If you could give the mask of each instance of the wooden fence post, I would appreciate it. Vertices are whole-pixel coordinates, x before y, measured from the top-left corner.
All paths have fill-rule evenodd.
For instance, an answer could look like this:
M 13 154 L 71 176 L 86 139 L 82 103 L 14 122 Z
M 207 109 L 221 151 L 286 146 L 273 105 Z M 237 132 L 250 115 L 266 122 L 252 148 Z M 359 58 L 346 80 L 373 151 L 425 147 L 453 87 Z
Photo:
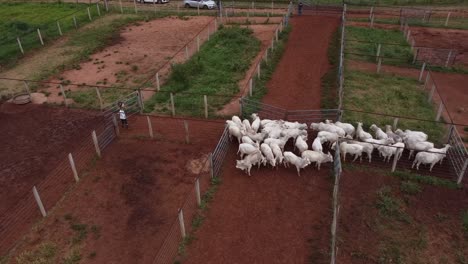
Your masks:
M 207 40 L 210 40 L 210 29 L 211 28 L 207 27 Z
M 42 202 L 38 192 L 36 188 L 36 186 L 34 186 L 33 189 L 33 194 L 35 199 L 37 203 L 41 213 L 44 218 L 45 216 L 46 218 L 47 214 L 45 210 L 44 206 Z
M 419 79 L 418 79 L 421 83 L 421 81 L 423 77 L 424 71 L 426 66 L 426 62 L 424 62 L 421 68 L 420 75 L 419 74 Z
M 373 5 L 370 9 L 369 16 L 369 21 L 373 15 L 373 11 L 374 9 Z
M 75 163 L 73 157 L 71 153 L 70 154 L 69 152 L 68 157 L 70 164 L 74 177 L 74 178 L 77 183 L 79 181 L 79 177 L 76 169 Z
M 148 128 L 150 137 L 152 139 L 154 138 L 152 124 L 149 116 L 145 116 L 147 117 Z
M 377 62 L 380 56 L 381 48 L 381 44 L 379 42 L 377 49 L 376 56 L 376 60 Z
M 64 36 L 63 35 L 59 21 L 57 21 L 57 25 L 58 31 L 60 36 Z
M 120 8 L 122 15 L 124 13 L 123 10 L 122 2 L 123 1 L 119 0 Z
M 160 85 L 159 72 L 157 72 L 156 75 L 156 79 L 157 91 L 160 91 Z
M 444 105 L 442 101 L 439 103 L 439 106 L 437 114 L 435 121 L 439 121 L 443 110 L 444 109 Z
M 185 238 L 186 235 L 185 228 L 183 213 L 183 210 L 181 209 L 179 209 L 178 217 L 181 231 L 182 238 Z
M 377 73 L 380 73 L 382 60 L 380 57 L 378 58 Z
M 89 20 L 92 21 L 92 17 L 90 12 L 90 8 L 88 7 L 87 6 L 87 11 Z
M 393 159 L 391 172 L 395 172 L 396 167 L 398 160 L 398 156 L 399 148 L 397 148 L 394 155 L 394 159 Z
M 372 14 L 370 24 L 370 28 L 373 28 L 374 22 L 374 14 Z
M 202 205 L 201 204 L 201 199 L 200 188 L 199 177 L 198 177 L 195 182 L 195 186 L 196 198 L 198 206 Z
M 68 106 L 68 105 L 66 96 L 65 91 L 62 85 L 63 84 L 59 84 L 60 89 L 63 97 L 65 106 L 69 107 Z
M 19 47 L 22 54 L 24 54 L 24 51 L 19 37 L 17 37 L 17 42 Z
M 433 83 L 432 88 L 429 94 L 428 99 L 429 104 L 431 101 L 436 88 L 435 83 L 434 85 Z
M 452 50 L 450 50 L 447 57 L 445 64 L 445 67 L 448 67 L 450 60 L 450 58 L 452 54 Z
M 39 28 L 38 27 L 37 32 L 41 45 L 44 46 L 44 42 Z
M 200 50 L 200 39 L 198 34 L 197 36 L 197 52 L 201 51 Z
M 173 93 L 170 93 L 170 98 L 171 106 L 172 116 L 175 116 L 175 107 Z
M 113 115 L 113 120 L 112 120 L 113 122 L 116 134 L 118 136 L 120 135 L 119 126 L 115 115 Z
M 413 61 L 412 63 L 415 64 L 415 62 L 416 62 L 419 51 L 419 48 L 416 48 L 414 52 Z
M 107 13 L 109 11 L 108 2 L 107 0 L 104 0 L 105 8 Z
M 136 0 L 134 0 L 134 4 L 135 14 L 139 13 L 138 12 Z
M 197 15 L 200 16 L 199 2 L 198 4 L 197 2 Z
M 396 130 L 397 128 L 398 123 L 399 119 L 400 118 L 394 118 L 393 126 L 393 130 Z
M 450 11 L 447 15 L 446 21 L 445 22 L 445 26 L 448 26 L 449 21 L 451 13 Z
M 275 37 L 276 41 L 279 41 L 279 37 L 278 30 L 277 28 L 275 32 Z
M 96 154 L 97 154 L 100 159 L 101 157 L 101 153 L 100 148 L 98 142 L 98 141 L 95 130 L 93 130 L 92 133 L 92 137 L 96 152 Z
M 424 85 L 424 89 L 426 89 L 428 83 L 430 78 L 430 74 L 429 72 L 426 76 Z
M 411 35 L 411 29 L 408 29 L 408 30 L 407 34 L 406 39 L 408 43 Z
M 96 3 L 97 10 L 98 16 L 101 16 L 100 10 L 99 3 Z
M 207 97 L 208 96 L 204 95 L 204 111 L 205 117 L 207 120 L 208 116 L 208 104 Z
M 74 14 L 73 19 L 73 20 L 75 28 L 76 30 L 78 27 L 76 17 Z
M 185 140 L 186 144 L 189 144 L 190 142 L 189 130 L 188 123 L 185 119 L 183 123 L 184 123 L 185 136 Z
M 100 105 L 100 110 L 104 109 L 103 108 L 103 101 L 98 87 L 95 87 L 96 92 Z
M 253 82 L 252 77 L 249 81 L 249 95 L 252 96 L 253 92 Z
M 213 153 L 210 153 L 209 157 L 210 161 L 210 170 L 211 178 L 212 178 L 216 177 L 214 175 L 214 170 L 213 157 Z

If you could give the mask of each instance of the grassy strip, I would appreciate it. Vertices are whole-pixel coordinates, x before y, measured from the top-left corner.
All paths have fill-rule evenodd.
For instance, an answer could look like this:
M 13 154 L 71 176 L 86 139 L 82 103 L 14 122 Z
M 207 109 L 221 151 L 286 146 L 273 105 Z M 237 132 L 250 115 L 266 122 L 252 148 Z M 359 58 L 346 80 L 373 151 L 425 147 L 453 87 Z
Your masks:
M 410 78 L 398 77 L 380 74 L 357 71 L 347 71 L 345 74 L 345 84 L 344 109 L 351 109 L 400 116 L 413 116 L 411 117 L 427 120 L 434 120 L 435 112 L 432 105 L 428 102 L 426 93 L 421 89 L 417 80 Z M 400 119 L 398 125 L 399 128 L 423 131 L 429 135 L 429 140 L 437 143 L 442 141 L 445 130 L 442 124 L 424 121 Z M 363 122 L 366 128 L 373 124 L 383 127 L 388 124 L 393 124 L 393 118 L 345 110 L 343 119 L 350 123 Z
M 421 18 L 410 18 L 406 20 L 410 26 L 427 27 L 434 28 L 455 29 L 459 29 L 464 30 L 468 29 L 468 21 L 464 18 L 460 18 L 454 17 L 449 19 L 449 22 L 447 26 L 445 26 L 446 17 L 439 17 L 435 18 L 431 18 L 431 20 L 427 22 L 423 22 Z M 392 24 L 399 25 L 400 21 L 398 17 L 396 18 L 378 18 L 378 17 L 374 19 L 374 23 L 388 24 Z M 349 21 L 366 22 L 370 21 L 366 18 L 350 18 Z
M 410 172 L 411 171 L 400 170 L 388 174 L 392 176 L 400 178 L 400 179 L 408 182 L 419 183 L 435 186 L 444 187 L 451 189 L 459 189 L 460 187 L 456 182 L 446 179 L 430 176 L 425 176 Z M 408 193 L 411 192 L 421 192 L 417 187 L 406 184 L 406 186 L 402 185 L 402 189 L 407 189 L 404 191 Z M 413 190 L 409 190 L 410 187 Z
M 339 28 L 334 32 L 328 50 L 328 60 L 330 64 L 330 68 L 325 75 L 323 75 L 321 79 L 322 85 L 322 91 L 321 108 L 326 109 L 332 109 L 337 108 L 338 104 L 338 86 L 339 84 L 337 79 L 339 67 L 340 51 L 341 50 L 340 43 L 340 36 L 341 32 Z
M 39 27 L 44 43 L 60 37 L 59 31 L 56 22 L 59 19 L 61 30 L 64 33 L 75 29 L 72 13 L 76 17 L 77 25 L 80 26 L 90 22 L 88 17 L 87 8 L 88 4 L 69 4 L 61 3 L 57 4 L 41 3 L 11 3 L 9 4 L 0 4 L 0 30 L 3 34 L 0 37 L 0 65 L 8 67 L 12 67 L 22 56 L 17 42 L 16 37 L 20 37 L 23 48 L 25 52 L 29 52 L 30 50 L 42 47 L 39 40 L 37 30 Z M 97 5 L 91 5 L 90 10 L 91 15 L 95 20 L 98 16 Z M 105 14 L 103 7 L 101 5 L 101 15 Z
M 239 92 L 238 82 L 245 76 L 245 73 L 248 69 L 252 60 L 258 52 L 260 47 L 260 41 L 254 37 L 252 29 L 237 27 L 226 27 L 220 26 L 219 30 L 202 46 L 200 51 L 186 62 L 182 64 L 174 64 L 167 83 L 161 87 L 161 91 L 157 93 L 145 103 L 145 112 L 156 112 L 169 113 L 170 105 L 170 93 L 174 93 L 175 108 L 177 114 L 198 116 L 202 116 L 204 112 L 203 95 L 209 96 L 209 111 L 211 114 L 225 105 L 233 96 Z M 191 94 L 200 94 L 200 96 L 194 96 Z
M 174 263 L 181 263 L 179 259 L 182 259 L 186 254 L 186 247 L 191 244 L 195 238 L 194 234 L 202 225 L 206 217 L 205 214 L 209 207 L 209 203 L 213 200 L 214 196 L 218 190 L 219 186 L 222 182 L 219 177 L 213 177 L 210 182 L 210 187 L 202 197 L 201 200 L 201 204 L 198 209 L 192 221 L 192 231 L 180 242 L 178 250 L 178 255 Z

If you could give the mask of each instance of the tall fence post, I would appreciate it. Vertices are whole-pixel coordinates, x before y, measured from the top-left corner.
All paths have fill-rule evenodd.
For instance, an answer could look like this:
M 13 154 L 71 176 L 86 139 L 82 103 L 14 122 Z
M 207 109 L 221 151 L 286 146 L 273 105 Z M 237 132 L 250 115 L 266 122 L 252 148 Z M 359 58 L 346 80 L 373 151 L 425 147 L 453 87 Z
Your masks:
M 123 10 L 122 2 L 123 1 L 119 0 L 120 8 L 122 15 L 124 13 Z
M 200 39 L 198 34 L 197 36 L 197 52 L 201 51 L 200 50 Z
M 59 21 L 57 21 L 57 25 L 58 31 L 60 36 L 64 36 L 63 35 Z
M 105 8 L 107 13 L 109 10 L 108 1 L 106 0 L 104 0 Z
M 101 157 L 101 153 L 100 148 L 98 142 L 97 136 L 95 130 L 93 130 L 92 133 L 92 137 L 96 152 L 96 154 L 97 154 L 100 159 Z
M 68 156 L 69 161 L 74 177 L 74 178 L 77 183 L 79 181 L 79 177 L 76 169 L 75 163 L 73 157 L 71 153 L 69 153 Z
M 370 9 L 369 16 L 369 21 L 373 15 L 373 11 L 374 9 L 373 5 Z
M 373 28 L 374 22 L 374 14 L 372 14 L 370 24 L 370 28 Z
M 103 101 L 98 87 L 95 87 L 96 93 L 100 104 L 100 108 L 102 111 L 103 107 Z
M 414 50 L 415 42 L 414 38 L 411 38 L 411 44 L 410 49 L 413 53 Z
M 379 43 L 377 48 L 376 57 L 377 62 L 380 56 L 381 48 L 381 44 Z
M 210 161 L 210 170 L 211 178 L 214 178 L 215 177 L 214 172 L 213 156 L 213 153 L 210 153 L 209 157 Z
M 37 32 L 41 45 L 44 46 L 44 42 L 42 37 L 40 29 L 38 27 Z
M 172 116 L 175 116 L 175 107 L 173 93 L 170 93 L 170 98 L 171 106 Z
M 445 64 L 445 67 L 448 67 L 452 53 L 452 50 L 450 50 L 447 57 Z
M 113 122 L 116 134 L 118 136 L 120 135 L 119 126 L 115 115 L 114 114 L 112 120 Z
M 429 94 L 428 99 L 429 104 L 431 101 L 436 88 L 435 83 L 434 85 L 433 83 L 432 88 Z
M 210 29 L 208 25 L 207 30 L 207 40 L 210 40 Z
M 100 10 L 99 3 L 96 3 L 96 5 L 98 16 L 101 16 Z
M 252 78 L 250 78 L 249 83 L 249 96 L 252 96 L 253 92 L 253 82 Z
M 33 188 L 33 194 L 35 199 L 37 203 L 41 213 L 44 218 L 45 216 L 46 218 L 47 214 L 45 210 L 44 206 L 42 202 L 36 187 L 35 185 Z
M 416 48 L 414 52 L 413 58 L 413 62 L 411 63 L 415 64 L 415 62 L 416 62 L 419 51 L 419 48 Z
M 62 94 L 65 106 L 68 106 L 67 99 L 64 88 L 63 88 L 62 84 L 59 84 L 60 89 Z
M 382 60 L 379 56 L 378 60 L 377 71 L 377 73 L 380 73 L 381 69 L 381 66 Z
M 411 35 L 411 29 L 408 29 L 406 39 L 408 43 Z
M 73 20 L 75 28 L 76 30 L 78 27 L 76 17 L 74 14 L 73 19 Z
M 426 89 L 428 83 L 430 78 L 430 74 L 429 72 L 426 76 L 424 85 L 424 89 Z
M 89 20 L 92 21 L 92 17 L 90 12 L 90 8 L 88 6 L 87 11 Z
M 447 15 L 445 23 L 445 26 L 448 26 L 449 21 L 451 13 L 450 11 Z
M 396 167 L 398 160 L 398 156 L 399 148 L 397 148 L 394 155 L 394 159 L 393 159 L 391 172 L 395 172 Z
M 157 91 L 160 91 L 160 85 L 159 72 L 157 72 L 156 75 L 156 81 Z
M 24 49 L 23 48 L 19 37 L 17 37 L 17 42 L 19 47 L 22 54 L 24 54 Z
M 208 96 L 204 95 L 204 111 L 205 117 L 207 120 L 208 116 L 208 104 L 207 97 Z
M 145 116 L 147 117 L 147 119 L 149 134 L 150 138 L 152 139 L 154 138 L 152 125 L 151 120 L 149 116 Z
M 465 173 L 467 169 L 468 165 L 468 159 L 465 159 L 465 161 L 461 171 L 460 172 L 459 176 L 458 177 L 457 184 L 461 184 L 462 181 Z
M 424 62 L 421 68 L 420 74 L 419 76 L 419 80 L 418 78 L 419 82 L 421 82 L 422 78 L 423 78 L 424 72 L 426 66 L 426 62 Z
M 185 143 L 188 144 L 190 143 L 190 139 L 189 130 L 188 123 L 185 119 L 183 122 L 184 123 L 185 137 Z
M 134 6 L 135 14 L 139 13 L 138 12 L 136 0 L 134 0 Z
M 443 110 L 444 109 L 444 105 L 442 101 L 439 103 L 439 106 L 437 114 L 435 121 L 439 121 Z
M 178 215 L 179 223 L 181 231 L 181 234 L 182 238 L 185 238 L 186 234 L 185 230 L 185 226 L 183 212 L 182 208 L 180 209 L 179 210 Z
M 195 189 L 196 195 L 197 205 L 200 206 L 201 206 L 201 199 L 200 188 L 199 177 L 198 177 L 195 182 Z
M 393 130 L 396 130 L 397 128 L 398 123 L 399 119 L 400 118 L 394 118 L 393 126 Z

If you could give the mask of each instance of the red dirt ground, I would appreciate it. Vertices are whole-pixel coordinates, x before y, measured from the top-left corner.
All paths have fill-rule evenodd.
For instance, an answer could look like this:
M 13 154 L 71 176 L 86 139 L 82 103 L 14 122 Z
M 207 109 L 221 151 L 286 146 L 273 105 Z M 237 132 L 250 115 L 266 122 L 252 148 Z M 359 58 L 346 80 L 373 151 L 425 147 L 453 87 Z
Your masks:
M 358 169 L 345 169 L 342 175 L 340 186 L 340 214 L 337 235 L 338 233 L 339 248 L 337 262 L 358 264 L 381 263 L 383 254 L 382 248 L 400 247 L 400 253 L 409 257 L 401 262 L 387 258 L 393 254 L 388 253 L 384 263 L 458 263 L 459 255 L 468 258 L 468 238 L 463 236 L 461 212 L 467 209 L 468 199 L 468 193 L 466 189 L 452 190 L 447 188 L 422 185 L 423 191 L 415 196 L 403 194 L 400 190 L 400 181 L 397 177 L 387 176 L 382 171 L 365 171 Z M 395 196 L 405 201 L 403 207 L 413 220 L 411 224 L 406 224 L 402 222 L 379 216 L 376 206 L 377 196 L 376 192 L 384 186 L 390 186 Z M 419 229 L 423 229 L 421 233 L 417 233 Z
M 68 109 L 60 107 L 50 107 L 43 105 L 36 105 L 30 104 L 20 106 L 4 102 L 0 107 L 0 136 L 0 144 L 2 148 L 0 155 L 1 164 L 0 175 L 0 215 L 6 215 L 5 210 L 13 206 L 25 195 L 32 195 L 32 187 L 42 181 L 54 168 L 61 160 L 66 159 L 66 155 L 77 147 L 77 143 L 86 137 L 91 138 L 91 132 L 100 122 L 100 113 L 75 109 Z
M 200 170 L 196 166 L 190 165 L 190 161 L 205 162 L 208 153 L 213 150 L 221 133 L 224 128 L 224 123 L 189 120 L 191 144 L 184 144 L 185 136 L 181 119 L 161 118 L 152 118 L 156 139 L 152 140 L 148 138 L 146 116 L 130 118 L 130 130 L 122 129 L 120 138 L 103 151 L 103 156 L 43 222 L 27 235 L 22 244 L 14 252 L 15 257 L 24 250 L 31 249 L 44 242 L 50 242 L 57 245 L 58 253 L 54 263 L 59 263 L 60 259 L 69 255 L 72 249 L 78 249 L 83 257 L 80 263 L 151 263 L 164 239 L 169 228 L 177 217 L 177 210 L 185 198 L 189 189 L 193 187 L 193 182 Z M 72 223 L 88 225 L 88 235 L 83 241 L 75 244 L 70 242 L 76 233 L 70 228 Z M 98 235 L 92 229 L 92 225 L 99 229 Z M 66 215 L 71 215 L 73 220 L 64 219 Z M 96 253 L 95 257 L 88 257 L 92 252 Z
M 252 169 L 252 178 L 235 168 L 237 144 L 233 144 L 224 164 L 222 176 L 223 182 L 207 214 L 207 218 L 200 230 L 195 233 L 196 240 L 188 248 L 187 258 L 183 263 L 304 263 L 310 261 L 314 263 L 329 263 L 329 231 L 331 220 L 330 200 L 332 183 L 329 176 L 330 164 L 324 166 L 320 172 L 313 168 L 307 168 L 299 178 L 294 168 L 273 170 L 268 168 Z M 327 54 L 328 44 L 339 23 L 339 17 L 315 16 L 304 16 L 291 19 L 293 26 L 285 52 L 268 85 L 269 91 L 263 102 L 290 109 L 320 109 L 321 77 L 329 68 Z
M 291 110 L 310 109 L 320 109 L 321 87 L 321 77 L 328 71 L 330 66 L 328 60 L 327 51 L 332 35 L 337 28 L 340 22 L 339 16 L 326 16 L 313 15 L 307 16 L 294 17 L 291 21 L 293 30 L 290 34 L 288 42 L 283 56 L 276 68 L 274 75 L 267 85 L 269 91 L 262 102 Z

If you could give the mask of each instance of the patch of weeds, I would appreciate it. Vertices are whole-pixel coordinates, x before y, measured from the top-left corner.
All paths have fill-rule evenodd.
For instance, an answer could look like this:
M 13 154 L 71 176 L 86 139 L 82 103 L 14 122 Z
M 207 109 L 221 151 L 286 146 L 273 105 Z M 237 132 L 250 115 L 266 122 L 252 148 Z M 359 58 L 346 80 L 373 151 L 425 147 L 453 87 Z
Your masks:
M 422 187 L 417 183 L 409 181 L 403 181 L 405 182 L 401 182 L 400 189 L 402 192 L 410 195 L 414 195 L 422 192 Z
M 321 107 L 327 109 L 331 109 L 336 108 L 338 104 L 337 100 L 338 86 L 337 78 L 339 67 L 340 37 L 339 28 L 333 34 L 330 44 L 328 48 L 328 60 L 331 66 L 325 75 L 322 76 L 321 81 L 323 89 L 322 90 L 322 94 Z
M 460 187 L 456 182 L 449 180 L 431 176 L 425 176 L 414 173 L 410 171 L 404 170 L 398 170 L 392 173 L 389 173 L 389 175 L 395 176 L 403 180 L 413 181 L 416 182 L 430 185 L 437 186 L 446 187 L 450 189 L 459 189 Z
M 55 263 L 55 259 L 57 251 L 57 248 L 55 244 L 51 243 L 41 243 L 36 249 L 29 251 L 25 251 L 21 253 L 17 258 L 16 256 L 16 263 L 21 264 L 39 263 L 42 264 L 49 264 Z
M 64 219 L 68 221 L 74 220 L 73 219 L 73 217 L 71 213 L 68 213 L 64 215 Z
M 405 263 L 404 258 L 404 257 L 399 246 L 395 244 L 390 244 L 392 245 L 387 245 L 382 248 L 381 248 L 379 256 L 378 261 L 379 264 L 401 264 Z
M 184 255 L 186 254 L 186 247 L 191 244 L 194 240 L 194 237 L 191 235 L 186 235 L 182 241 L 183 242 L 180 242 L 178 249 L 178 254 L 183 256 Z
M 199 213 L 198 212 L 192 221 L 192 228 L 193 230 L 197 230 L 203 223 L 205 219 L 205 217 Z
M 398 198 L 393 196 L 390 186 L 385 186 L 377 191 L 377 197 L 376 206 L 381 216 L 394 218 L 394 219 L 408 223 L 411 221 L 410 217 L 404 212 L 403 207 L 403 201 Z
M 74 232 L 75 230 L 75 234 L 72 239 L 72 244 L 78 244 L 82 242 L 87 237 L 88 233 L 88 228 L 86 224 L 73 223 L 75 224 L 71 224 L 70 227 Z
M 74 250 L 69 256 L 63 259 L 63 264 L 75 264 L 79 263 L 82 258 L 82 257 L 79 251 L 78 250 Z
M 359 251 L 352 251 L 350 254 L 352 258 L 362 259 L 364 260 L 368 259 L 368 257 L 366 253 Z
M 135 72 L 140 68 L 136 65 L 132 65 L 131 68 L 132 71 Z
M 88 256 L 88 258 L 92 259 L 96 257 L 97 253 L 94 251 L 92 251 Z
M 467 236 L 468 234 L 468 210 L 465 210 L 462 214 L 462 222 L 463 230 Z
M 96 225 L 92 225 L 90 229 L 93 235 L 94 239 L 99 239 L 101 235 L 101 228 L 102 230 L 101 226 Z
M 211 185 L 204 195 L 202 197 L 201 202 L 200 209 L 205 210 L 206 210 L 209 202 L 212 201 L 213 198 L 215 193 L 217 192 L 218 188 L 222 181 L 221 180 L 219 177 L 213 177 L 211 180 Z

